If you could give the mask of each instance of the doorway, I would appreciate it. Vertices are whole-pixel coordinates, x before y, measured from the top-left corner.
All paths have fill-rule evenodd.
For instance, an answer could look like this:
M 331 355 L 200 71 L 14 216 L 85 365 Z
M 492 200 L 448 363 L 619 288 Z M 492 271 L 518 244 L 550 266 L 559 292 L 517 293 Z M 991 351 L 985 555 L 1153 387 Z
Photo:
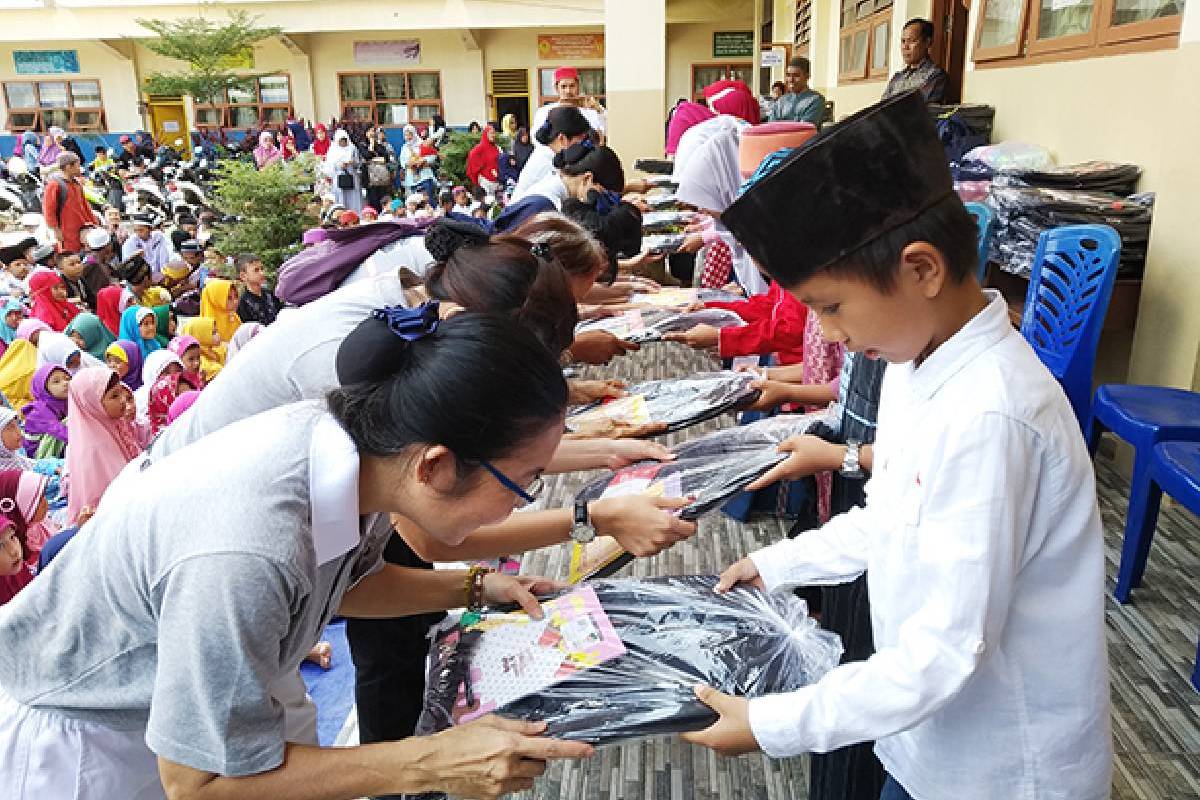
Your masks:
M 945 97 L 945 103 L 952 104 L 961 102 L 969 21 L 969 10 L 966 0 L 933 0 L 932 19 L 936 28 L 931 56 L 932 60 L 948 74 Z
M 187 120 L 182 100 L 159 101 L 155 100 L 148 103 L 148 112 L 150 117 L 151 131 L 158 145 L 164 145 L 175 146 L 176 140 L 182 140 L 182 146 L 190 151 L 190 141 Z
M 530 122 L 529 97 L 525 96 L 503 96 L 495 98 L 495 119 L 498 123 L 508 114 L 512 114 L 516 119 L 519 127 L 528 128 Z

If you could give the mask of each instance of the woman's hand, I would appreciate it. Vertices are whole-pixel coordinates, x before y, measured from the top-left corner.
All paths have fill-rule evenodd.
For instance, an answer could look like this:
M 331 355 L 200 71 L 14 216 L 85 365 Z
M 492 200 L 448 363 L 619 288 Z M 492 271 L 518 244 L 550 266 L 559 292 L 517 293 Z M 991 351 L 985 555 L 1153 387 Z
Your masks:
M 803 434 L 788 438 L 779 445 L 778 452 L 789 454 L 787 459 L 778 464 L 747 486 L 747 491 L 757 491 L 781 480 L 794 480 L 810 476 L 818 472 L 841 469 L 845 446 L 833 444 L 811 434 Z
M 687 331 L 666 333 L 663 337 L 663 341 L 680 342 L 697 349 L 706 349 L 719 347 L 719 329 L 710 325 L 702 324 L 694 327 Z
M 667 432 L 669 426 L 662 422 L 652 422 L 641 424 L 633 424 L 612 420 L 595 421 L 585 429 L 565 434 L 563 438 L 572 440 L 587 439 L 640 439 L 661 434 Z
M 752 405 L 748 406 L 747 410 L 764 412 L 769 411 L 786 402 L 790 402 L 789 395 L 790 384 L 760 378 L 751 383 L 752 388 L 759 390 L 760 396 Z
M 608 460 L 609 469 L 617 470 L 641 461 L 652 460 L 662 462 L 673 461 L 676 457 L 668 448 L 659 443 L 634 439 L 615 439 L 610 442 L 610 454 Z
M 566 589 L 568 585 L 548 578 L 533 576 L 511 576 L 493 572 L 486 575 L 483 580 L 483 603 L 488 606 L 516 604 L 534 619 L 541 619 L 543 615 L 540 603 L 535 596 L 548 594 Z
M 623 280 L 632 286 L 635 291 L 646 293 L 656 293 L 661 291 L 662 287 L 659 283 L 649 278 L 642 276 L 629 276 Z
M 606 331 L 588 331 L 577 335 L 569 350 L 570 356 L 573 361 L 594 365 L 605 365 L 616 356 L 641 349 L 639 344 L 622 340 L 611 333 Z
M 512 720 L 490 715 L 426 738 L 429 750 L 415 766 L 427 779 L 428 788 L 459 796 L 488 800 L 531 788 L 535 779 L 544 773 L 549 760 L 590 758 L 594 751 L 588 744 L 543 738 L 547 724 Z
M 631 495 L 597 500 L 590 505 L 589 514 L 598 534 L 612 536 L 626 552 L 638 557 L 652 556 L 695 534 L 697 527 L 696 523 L 680 519 L 671 512 L 690 504 L 691 498 L 666 498 L 643 495 Z
M 682 734 L 681 738 L 685 741 L 707 747 L 724 756 L 734 756 L 756 751 L 760 748 L 750 727 L 748 700 L 724 694 L 705 684 L 697 684 L 694 689 L 697 698 L 719 714 L 719 719 L 711 726 L 701 731 Z
M 618 398 L 626 396 L 626 384 L 619 380 L 569 380 L 568 384 L 569 396 L 567 401 L 571 404 L 583 405 L 609 398 Z

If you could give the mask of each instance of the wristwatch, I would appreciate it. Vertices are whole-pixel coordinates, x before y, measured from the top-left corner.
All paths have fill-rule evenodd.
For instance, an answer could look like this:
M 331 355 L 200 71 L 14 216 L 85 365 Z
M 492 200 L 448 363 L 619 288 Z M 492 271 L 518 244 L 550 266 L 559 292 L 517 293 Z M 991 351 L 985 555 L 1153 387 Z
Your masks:
M 843 477 L 850 478 L 862 478 L 865 474 L 860 463 L 860 450 L 862 443 L 859 441 L 851 440 L 846 443 L 846 451 L 844 455 L 840 473 Z
M 571 539 L 580 544 L 587 544 L 593 541 L 598 533 L 589 520 L 587 501 L 576 501 L 574 509 L 574 522 L 570 532 Z

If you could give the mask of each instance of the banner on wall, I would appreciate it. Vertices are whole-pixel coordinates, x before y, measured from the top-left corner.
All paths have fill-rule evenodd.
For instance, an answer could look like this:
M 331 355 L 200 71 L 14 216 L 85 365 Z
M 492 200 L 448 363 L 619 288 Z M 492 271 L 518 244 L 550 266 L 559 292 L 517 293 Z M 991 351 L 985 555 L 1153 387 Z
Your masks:
M 538 56 L 540 60 L 572 60 L 603 59 L 605 54 L 604 33 L 594 34 L 556 34 L 538 35 Z
M 13 50 L 13 57 L 16 74 L 52 74 L 75 73 L 80 71 L 77 50 Z
M 359 66 L 414 66 L 420 63 L 421 46 L 419 40 L 413 39 L 400 40 L 356 41 L 353 45 L 354 63 Z
M 754 33 L 750 31 L 736 31 L 732 32 L 713 32 L 713 58 L 737 58 L 752 57 L 754 53 Z

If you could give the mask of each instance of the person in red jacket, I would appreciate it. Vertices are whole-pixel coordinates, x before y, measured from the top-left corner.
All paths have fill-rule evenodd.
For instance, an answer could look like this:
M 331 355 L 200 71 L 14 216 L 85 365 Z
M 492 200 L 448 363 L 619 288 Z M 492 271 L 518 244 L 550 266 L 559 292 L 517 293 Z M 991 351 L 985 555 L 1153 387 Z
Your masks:
M 800 363 L 804 360 L 804 332 L 809 308 L 772 281 L 766 293 L 752 296 L 747 300 L 735 302 L 711 302 L 703 304 L 705 308 L 717 308 L 733 311 L 745 321 L 748 325 L 720 329 L 707 325 L 698 325 L 686 331 L 666 334 L 664 340 L 682 342 L 696 348 L 706 349 L 716 347 L 721 358 L 776 353 L 781 366 Z
M 43 215 L 48 226 L 54 230 L 61 251 L 79 253 L 83 248 L 81 230 L 98 225 L 99 221 L 85 197 L 79 177 L 83 172 L 79 156 L 70 152 L 62 152 L 56 161 L 58 172 L 48 177 L 43 198 Z

